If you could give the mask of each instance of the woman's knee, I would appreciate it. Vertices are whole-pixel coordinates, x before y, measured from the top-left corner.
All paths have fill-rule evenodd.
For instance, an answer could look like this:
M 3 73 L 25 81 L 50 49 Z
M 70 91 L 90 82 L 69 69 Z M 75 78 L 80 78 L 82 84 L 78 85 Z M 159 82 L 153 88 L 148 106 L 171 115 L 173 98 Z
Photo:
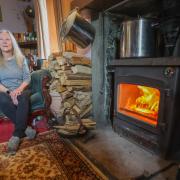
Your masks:
M 3 92 L 0 92 L 0 106 L 5 105 L 9 103 L 11 99 L 10 99 L 9 95 Z
M 28 91 L 23 92 L 20 96 L 19 94 L 18 99 L 20 101 L 26 102 L 27 101 L 28 102 L 30 98 L 30 92 Z

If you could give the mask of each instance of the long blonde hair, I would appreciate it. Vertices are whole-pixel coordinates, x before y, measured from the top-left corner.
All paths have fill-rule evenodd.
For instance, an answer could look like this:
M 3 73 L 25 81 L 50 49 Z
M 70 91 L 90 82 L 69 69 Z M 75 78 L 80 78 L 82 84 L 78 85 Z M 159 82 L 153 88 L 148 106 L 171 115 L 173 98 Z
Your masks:
M 12 42 L 13 52 L 13 57 L 14 55 L 18 66 L 21 68 L 22 68 L 24 57 L 24 56 L 21 51 L 16 40 L 11 32 L 7 30 L 3 29 L 4 30 L 0 30 L 0 33 L 8 33 Z M 2 53 L 2 51 L 0 48 L 0 66 L 3 65 L 4 65 L 5 60 Z

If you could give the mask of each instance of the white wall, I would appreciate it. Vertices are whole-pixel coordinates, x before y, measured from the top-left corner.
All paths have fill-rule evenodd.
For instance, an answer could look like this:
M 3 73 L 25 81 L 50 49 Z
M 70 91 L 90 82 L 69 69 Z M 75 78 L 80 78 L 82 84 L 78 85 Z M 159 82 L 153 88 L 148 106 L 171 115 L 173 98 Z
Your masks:
M 3 20 L 4 21 L 0 22 L 0 29 L 7 29 L 13 32 L 26 32 L 27 30 L 24 19 L 22 15 L 23 10 L 24 10 L 27 5 L 32 5 L 32 1 L 31 3 L 19 1 L 20 0 L 0 0 L 0 4 L 2 13 L 2 18 Z

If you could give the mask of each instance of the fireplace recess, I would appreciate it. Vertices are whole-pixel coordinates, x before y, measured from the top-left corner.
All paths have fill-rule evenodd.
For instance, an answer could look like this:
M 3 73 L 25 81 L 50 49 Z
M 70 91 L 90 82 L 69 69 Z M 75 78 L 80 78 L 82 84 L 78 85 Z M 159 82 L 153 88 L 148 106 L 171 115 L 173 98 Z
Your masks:
M 177 158 L 177 155 L 180 151 L 180 119 L 179 121 L 180 115 L 180 58 L 170 57 L 172 58 L 151 58 L 112 60 L 109 66 L 114 69 L 114 109 L 112 117 L 113 117 L 113 127 L 116 132 L 139 145 L 140 145 L 151 151 L 159 153 L 168 158 Z

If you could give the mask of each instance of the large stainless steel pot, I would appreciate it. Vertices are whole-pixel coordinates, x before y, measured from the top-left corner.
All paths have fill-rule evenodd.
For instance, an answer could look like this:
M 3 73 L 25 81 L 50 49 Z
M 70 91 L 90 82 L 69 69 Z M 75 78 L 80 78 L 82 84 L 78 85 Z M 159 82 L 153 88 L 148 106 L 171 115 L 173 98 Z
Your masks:
M 63 39 L 65 39 L 67 38 L 74 42 L 77 45 L 82 48 L 85 48 L 93 42 L 95 35 L 95 30 L 93 26 L 87 21 L 78 14 L 77 9 L 74 9 L 63 23 L 60 34 Z
M 122 24 L 120 40 L 120 57 L 122 58 L 141 57 L 152 57 L 156 56 L 156 43 L 155 28 L 153 27 L 155 23 L 153 19 L 149 19 L 141 18 L 139 19 L 131 20 L 123 22 Z

